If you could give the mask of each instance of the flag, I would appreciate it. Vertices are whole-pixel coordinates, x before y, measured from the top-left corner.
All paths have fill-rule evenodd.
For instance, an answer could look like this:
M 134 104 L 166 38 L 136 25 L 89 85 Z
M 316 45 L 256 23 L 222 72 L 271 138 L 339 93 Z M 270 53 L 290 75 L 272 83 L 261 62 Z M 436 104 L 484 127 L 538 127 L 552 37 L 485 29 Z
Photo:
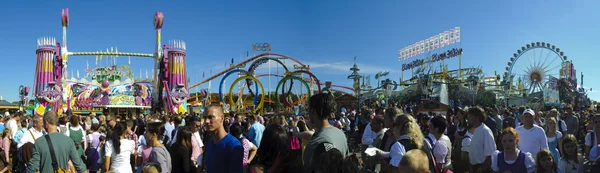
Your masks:
M 356 55 L 354 58 L 354 61 L 356 61 Z
M 429 40 L 430 50 L 431 50 L 435 49 L 434 44 L 434 37 L 430 37 Z
M 399 60 L 403 60 L 404 58 L 404 51 L 403 53 L 404 49 L 403 47 L 402 49 L 400 49 L 398 53 L 399 53 Z
M 460 27 L 455 27 L 454 31 L 455 41 L 456 42 L 460 42 Z
M 203 72 L 202 75 L 203 79 L 205 76 L 205 72 Z
M 423 44 L 425 44 L 424 48 L 425 46 L 425 51 L 429 51 L 430 49 L 429 42 L 429 38 L 426 38 L 424 42 L 426 42 Z
M 212 67 L 210 70 L 210 74 L 212 75 Z
M 231 58 L 231 64 L 234 64 L 234 58 Z
M 434 48 L 439 48 L 439 36 L 434 36 Z
M 439 48 L 441 48 L 445 46 L 443 40 L 444 42 L 444 34 L 442 33 L 441 32 L 438 36 L 439 44 Z
M 453 44 L 455 41 L 455 37 L 454 33 L 455 33 L 454 29 L 451 29 L 449 32 L 449 38 L 450 36 L 449 40 L 449 44 Z
M 419 45 L 421 49 L 420 53 L 424 53 L 425 49 L 425 41 L 421 40 L 423 41 L 420 41 Z
M 417 44 L 416 43 L 412 45 L 413 50 L 413 54 L 412 52 L 411 56 L 416 56 L 417 52 Z
M 450 36 L 449 31 L 445 31 L 444 34 L 444 43 L 445 47 L 447 45 L 449 45 L 449 34 Z

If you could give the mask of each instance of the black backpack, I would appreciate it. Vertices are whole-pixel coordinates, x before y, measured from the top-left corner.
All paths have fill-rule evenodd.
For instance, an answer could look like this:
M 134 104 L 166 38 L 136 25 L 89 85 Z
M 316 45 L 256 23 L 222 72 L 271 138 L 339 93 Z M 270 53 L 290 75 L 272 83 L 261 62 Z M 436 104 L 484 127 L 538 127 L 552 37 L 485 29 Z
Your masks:
M 424 138 L 423 145 L 420 149 L 427 154 L 429 162 L 430 172 L 434 173 L 439 172 L 436 167 L 433 154 L 432 151 L 431 145 L 426 144 L 429 143 L 427 139 L 425 139 Z M 412 140 L 408 139 L 402 139 L 398 141 L 400 144 L 404 146 L 406 152 L 407 152 L 414 149 L 418 149 L 416 145 Z

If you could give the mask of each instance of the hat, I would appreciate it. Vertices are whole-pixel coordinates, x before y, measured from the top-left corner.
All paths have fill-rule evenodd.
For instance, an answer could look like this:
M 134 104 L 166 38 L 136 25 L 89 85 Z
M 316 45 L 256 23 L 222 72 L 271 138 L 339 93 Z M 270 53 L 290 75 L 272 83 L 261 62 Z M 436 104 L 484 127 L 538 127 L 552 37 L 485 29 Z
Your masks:
M 528 113 L 534 116 L 535 116 L 535 112 L 531 109 L 526 109 L 523 113 L 523 115 Z

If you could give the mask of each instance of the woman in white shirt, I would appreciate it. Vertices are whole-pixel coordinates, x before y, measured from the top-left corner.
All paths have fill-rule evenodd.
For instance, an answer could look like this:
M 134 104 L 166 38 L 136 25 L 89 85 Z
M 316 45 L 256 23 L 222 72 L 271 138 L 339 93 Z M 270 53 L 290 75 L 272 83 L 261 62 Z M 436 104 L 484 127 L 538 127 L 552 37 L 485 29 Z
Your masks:
M 501 142 L 504 149 L 503 151 L 497 151 L 492 155 L 491 160 L 492 162 L 491 167 L 494 172 L 500 172 L 500 173 L 508 171 L 511 172 L 527 173 L 531 173 L 535 171 L 535 161 L 532 156 L 530 152 L 524 152 L 517 149 L 517 145 L 519 141 L 519 135 L 517 131 L 511 127 L 510 127 L 503 130 L 500 136 Z
M 424 144 L 424 139 L 417 122 L 410 114 L 404 114 L 399 116 L 394 120 L 394 124 L 392 129 L 394 136 L 397 140 L 391 147 L 390 152 L 382 152 L 378 151 L 378 155 L 384 158 L 391 158 L 389 163 L 395 170 L 398 166 L 400 161 L 406 152 L 411 149 L 420 149 Z M 400 143 L 406 144 L 404 145 Z
M 112 171 L 116 173 L 132 173 L 132 168 L 130 162 L 130 158 L 132 154 L 136 154 L 135 145 L 134 141 L 125 138 L 130 134 L 131 134 L 131 130 L 126 127 L 125 123 L 117 123 L 113 129 L 113 133 L 110 140 L 106 143 L 105 150 L 105 160 L 104 169 Z

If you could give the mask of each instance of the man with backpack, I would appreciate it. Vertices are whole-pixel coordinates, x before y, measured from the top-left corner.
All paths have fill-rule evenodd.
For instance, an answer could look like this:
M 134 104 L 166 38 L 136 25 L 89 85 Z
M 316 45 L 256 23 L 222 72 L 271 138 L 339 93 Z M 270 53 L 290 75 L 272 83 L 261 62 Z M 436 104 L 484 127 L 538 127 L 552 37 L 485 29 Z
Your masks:
M 87 169 L 78 152 L 73 141 L 68 137 L 57 132 L 58 117 L 56 113 L 52 111 L 49 111 L 44 114 L 43 123 L 48 134 L 43 136 L 40 140 L 36 140 L 31 160 L 28 163 L 27 172 L 31 173 L 42 172 L 67 172 L 69 169 L 69 160 L 71 160 L 76 168 L 77 172 L 87 172 Z

